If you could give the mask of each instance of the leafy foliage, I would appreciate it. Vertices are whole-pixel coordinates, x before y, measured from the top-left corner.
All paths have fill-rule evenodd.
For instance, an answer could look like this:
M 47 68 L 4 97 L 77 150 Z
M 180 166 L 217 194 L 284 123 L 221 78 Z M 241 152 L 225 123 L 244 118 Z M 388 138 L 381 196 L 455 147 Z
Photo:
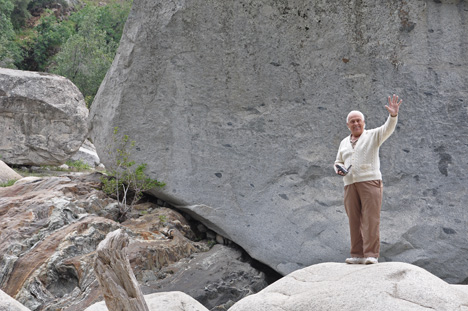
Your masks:
M 54 59 L 55 63 L 52 67 L 52 72 L 66 77 L 73 81 L 84 95 L 86 102 L 89 108 L 107 71 L 111 65 L 116 52 L 126 18 L 129 12 L 130 6 L 125 6 L 120 3 L 114 3 L 103 7 L 89 6 L 78 12 L 71 17 L 71 21 L 76 25 L 77 31 L 73 36 L 71 36 Z
M 0 67 L 15 68 L 14 63 L 20 59 L 21 59 L 21 52 L 18 45 L 14 41 L 15 37 L 15 33 L 10 19 L 14 6 L 13 2 L 10 0 L 0 0 Z
M 31 2 L 31 0 L 14 0 L 14 8 L 11 15 L 11 21 L 13 25 L 14 29 L 19 29 L 24 26 L 26 22 L 31 16 L 30 11 L 29 13 L 28 7 Z
M 98 90 L 99 86 L 112 62 L 114 57 L 117 44 L 113 41 L 107 43 L 105 31 L 96 28 L 96 15 L 86 16 L 77 33 L 69 38 L 63 46 L 61 51 L 55 56 L 56 65 L 53 65 L 52 72 L 69 78 L 78 87 L 85 97 L 86 101 L 89 106 Z
M 131 141 L 127 135 L 122 135 L 119 139 L 118 134 L 118 127 L 115 127 L 112 138 L 112 143 L 105 149 L 112 162 L 107 168 L 107 176 L 101 179 L 103 186 L 103 191 L 110 195 L 115 195 L 119 201 L 120 215 L 120 221 L 125 220 L 127 213 L 132 210 L 135 204 L 141 199 L 143 192 L 158 187 L 164 187 L 165 183 L 149 177 L 145 174 L 147 163 L 138 164 L 131 159 L 131 153 L 130 148 L 135 147 L 135 141 Z
M 63 43 L 67 42 L 68 38 L 72 35 L 73 31 L 72 25 L 69 23 L 58 23 L 55 15 L 51 11 L 47 11 L 48 15 L 44 15 L 40 20 L 40 24 L 36 27 L 37 37 L 30 51 L 33 60 L 33 64 L 37 67 L 29 69 L 40 71 L 46 71 L 50 61 L 50 58 L 57 53 Z
M 95 20 L 97 29 L 105 31 L 106 35 L 106 41 L 118 43 L 122 35 L 124 25 L 131 8 L 132 2 L 127 0 L 119 2 L 118 0 L 114 0 L 104 6 L 87 5 L 82 9 L 73 14 L 70 19 L 79 29 L 82 24 L 87 22 L 87 17 L 91 16 Z
M 167 216 L 165 215 L 159 215 L 159 218 L 158 216 L 161 225 L 164 225 L 167 221 Z

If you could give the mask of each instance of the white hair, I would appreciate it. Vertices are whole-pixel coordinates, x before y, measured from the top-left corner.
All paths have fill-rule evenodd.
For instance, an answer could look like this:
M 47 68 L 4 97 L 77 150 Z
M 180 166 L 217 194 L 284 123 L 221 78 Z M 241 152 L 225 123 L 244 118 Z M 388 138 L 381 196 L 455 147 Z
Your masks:
M 362 112 L 355 110 L 352 111 L 348 113 L 350 114 L 347 115 L 346 122 L 347 123 L 349 122 L 349 118 L 351 114 L 356 113 L 354 114 L 359 114 L 361 117 L 363 122 L 364 120 L 365 122 L 365 118 Z

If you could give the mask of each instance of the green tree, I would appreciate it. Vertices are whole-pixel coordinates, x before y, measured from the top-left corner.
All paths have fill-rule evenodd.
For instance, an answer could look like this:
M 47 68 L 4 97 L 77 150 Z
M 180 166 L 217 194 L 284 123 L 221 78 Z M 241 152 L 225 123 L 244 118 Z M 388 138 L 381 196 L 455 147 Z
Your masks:
M 14 40 L 15 38 L 15 34 L 11 20 L 11 14 L 14 8 L 13 2 L 9 0 L 0 0 L 0 66 L 2 67 L 15 68 L 14 63 L 20 61 L 21 57 L 21 51 L 19 47 Z
M 106 33 L 102 30 L 96 29 L 97 19 L 97 15 L 86 15 L 77 33 L 69 38 L 55 58 L 56 65 L 53 65 L 52 72 L 69 78 L 80 90 L 84 96 L 88 105 L 91 103 L 103 79 L 113 60 L 115 54 L 116 46 L 115 42 L 106 42 Z
M 103 6 L 88 5 L 79 11 L 73 14 L 70 18 L 77 26 L 79 28 L 82 23 L 86 21 L 86 17 L 93 15 L 96 19 L 96 29 L 103 30 L 106 32 L 106 42 L 111 42 L 112 41 L 118 43 L 120 40 L 125 22 L 131 9 L 132 1 L 126 0 L 122 1 L 116 0 L 112 0 L 107 5 Z
M 36 27 L 37 35 L 31 50 L 32 57 L 37 68 L 29 68 L 29 70 L 46 71 L 49 65 L 51 57 L 53 57 L 60 49 L 63 43 L 67 41 L 69 37 L 73 34 L 73 25 L 69 23 L 59 23 L 52 11 L 48 10 L 48 14 L 41 17 L 39 25 Z
M 128 0 L 127 2 L 115 3 L 102 7 L 100 11 L 99 18 L 103 30 L 106 31 L 108 38 L 117 43 L 120 41 L 125 23 L 127 19 L 128 15 L 130 11 L 132 2 Z
M 9 0 L 0 0 L 0 37 L 12 36 L 14 34 L 13 31 L 13 27 L 10 19 L 11 15 L 12 12 L 14 8 L 14 4 Z
M 24 26 L 26 22 L 31 16 L 30 12 L 28 10 L 28 5 L 30 4 L 31 0 L 14 0 L 14 8 L 11 14 L 11 21 L 13 25 L 14 29 L 19 29 Z
M 123 3 L 116 2 L 100 7 L 90 5 L 72 15 L 70 19 L 76 26 L 77 30 L 76 34 L 70 37 L 66 43 L 62 45 L 61 51 L 56 56 L 51 71 L 55 73 L 69 78 L 80 90 L 84 96 L 89 108 L 107 71 L 110 67 L 114 58 L 122 33 L 123 28 L 132 3 L 128 1 Z

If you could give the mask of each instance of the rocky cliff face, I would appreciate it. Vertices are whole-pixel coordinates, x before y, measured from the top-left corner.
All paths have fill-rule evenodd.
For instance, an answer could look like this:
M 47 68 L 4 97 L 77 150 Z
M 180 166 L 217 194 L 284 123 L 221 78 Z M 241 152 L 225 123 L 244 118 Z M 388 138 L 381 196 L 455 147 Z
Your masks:
M 154 193 L 186 210 L 216 231 L 240 245 L 254 257 L 284 274 L 314 263 L 344 260 L 349 250 L 347 221 L 342 202 L 343 182 L 333 171 L 332 166 L 340 140 L 349 134 L 344 118 L 350 110 L 357 109 L 365 113 L 368 129 L 381 125 L 386 119 L 385 98 L 396 92 L 403 100 L 397 130 L 381 149 L 382 172 L 385 186 L 382 213 L 382 261 L 403 261 L 419 265 L 450 282 L 463 282 L 468 277 L 466 187 L 468 120 L 468 71 L 467 36 L 468 4 L 463 1 L 337 1 L 271 0 L 255 1 L 187 0 L 167 1 L 135 0 L 116 58 L 94 101 L 90 115 L 91 135 L 103 163 L 109 160 L 103 152 L 115 126 L 137 142 L 136 160 L 148 163 L 148 173 L 168 184 L 164 190 Z

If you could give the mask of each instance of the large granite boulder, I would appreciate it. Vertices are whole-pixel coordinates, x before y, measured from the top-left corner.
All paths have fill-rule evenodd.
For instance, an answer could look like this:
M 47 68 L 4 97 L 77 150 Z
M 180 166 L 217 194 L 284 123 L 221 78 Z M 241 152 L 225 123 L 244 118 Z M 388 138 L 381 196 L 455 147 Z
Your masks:
M 248 297 L 235 304 L 229 311 L 285 311 L 358 310 L 393 311 L 446 310 L 465 310 L 468 306 L 468 294 L 455 285 L 451 285 L 438 278 L 425 270 L 409 264 L 394 262 L 368 266 L 358 265 L 348 265 L 340 263 L 327 263 L 311 266 L 294 272 L 271 285 L 257 294 Z
M 3 161 L 9 164 L 36 165 L 60 165 L 70 158 L 80 147 L 87 136 L 87 124 L 88 110 L 81 92 L 73 83 L 64 77 L 44 73 L 23 71 L 0 68 L 0 133 L 0 154 Z
M 450 282 L 465 282 L 468 275 L 468 241 L 466 175 L 468 144 L 468 61 L 466 52 L 468 25 L 468 3 L 456 1 L 304 1 L 234 1 L 212 0 L 169 1 L 135 0 L 116 58 L 100 88 L 90 112 L 91 137 L 104 164 L 111 162 L 104 150 L 111 143 L 114 127 L 136 141 L 135 160 L 148 164 L 148 174 L 167 183 L 166 188 L 152 192 L 192 214 L 218 233 L 242 246 L 252 256 L 284 274 L 314 263 L 345 260 L 349 251 L 348 225 L 342 202 L 344 184 L 332 168 L 339 142 L 349 133 L 344 119 L 350 110 L 359 109 L 366 115 L 367 128 L 379 127 L 387 118 L 386 97 L 396 92 L 403 100 L 396 132 L 381 148 L 381 160 L 385 186 L 381 225 L 382 261 L 404 261 L 421 266 Z

